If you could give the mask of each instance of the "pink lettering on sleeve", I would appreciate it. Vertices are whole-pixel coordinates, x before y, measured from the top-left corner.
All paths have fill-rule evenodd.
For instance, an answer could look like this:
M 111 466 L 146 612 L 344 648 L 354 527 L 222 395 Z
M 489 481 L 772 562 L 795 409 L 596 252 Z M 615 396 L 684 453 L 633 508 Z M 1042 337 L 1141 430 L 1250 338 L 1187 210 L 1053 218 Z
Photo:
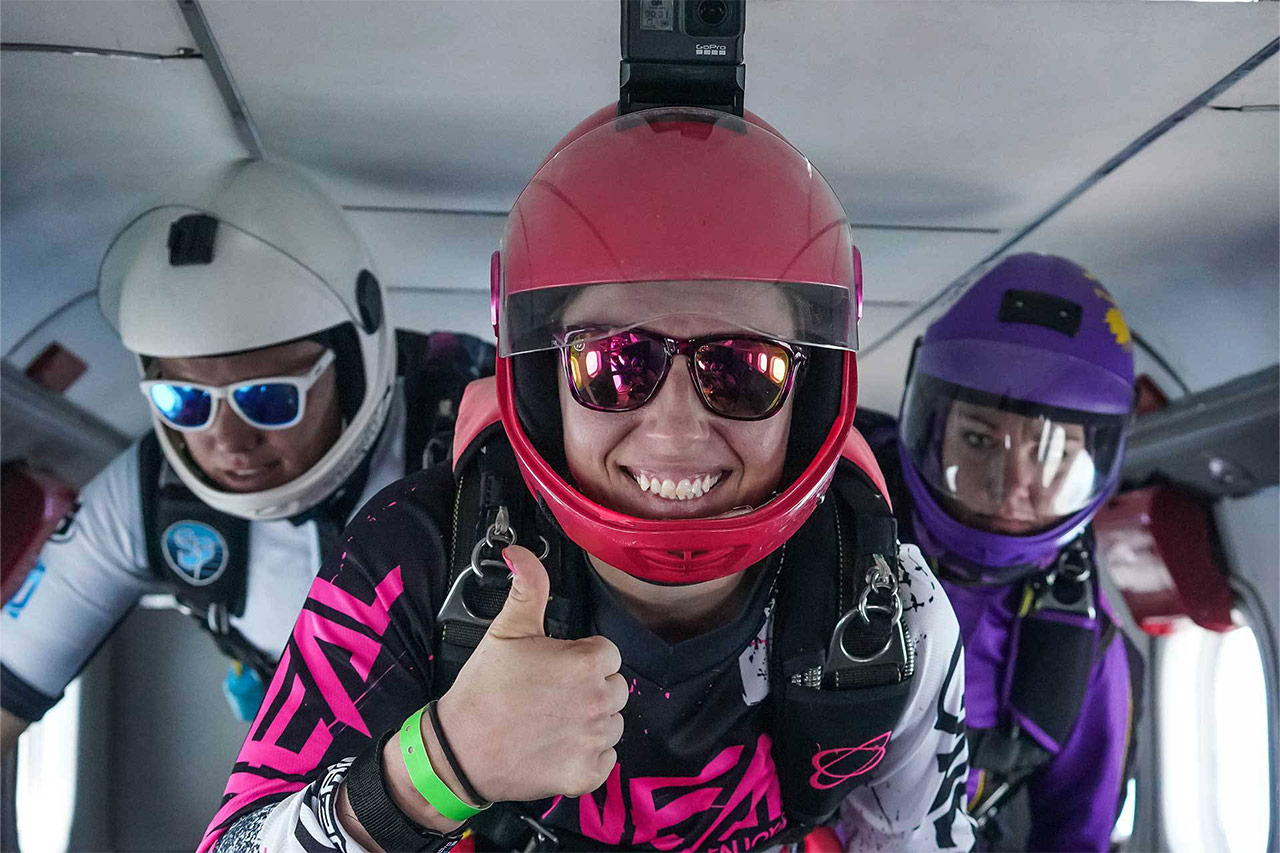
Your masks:
M 321 766 L 334 739 L 333 726 L 346 725 L 371 738 L 366 722 L 339 677 L 321 642 L 348 653 L 351 668 L 367 688 L 373 666 L 383 646 L 381 638 L 390 624 L 389 610 L 404 590 L 401 569 L 398 565 L 375 588 L 374 602 L 367 604 L 325 578 L 314 581 L 307 603 L 315 602 L 351 617 L 361 625 L 371 628 L 379 638 L 337 622 L 306 606 L 299 615 L 290 645 L 286 648 L 253 726 L 239 754 L 236 772 L 231 775 L 224 793 L 224 801 L 200 846 L 201 853 L 211 848 L 234 816 L 261 800 L 298 791 L 305 783 L 274 778 L 279 774 L 307 775 Z M 301 709 L 316 715 L 319 702 L 328 708 L 335 720 L 328 725 L 321 715 L 299 752 L 279 744 Z M 308 696 L 304 680 L 294 669 L 293 650 L 319 689 L 319 696 Z M 288 696 L 273 715 L 272 711 L 287 683 Z M 270 773 L 258 774 L 244 768 L 264 768 Z

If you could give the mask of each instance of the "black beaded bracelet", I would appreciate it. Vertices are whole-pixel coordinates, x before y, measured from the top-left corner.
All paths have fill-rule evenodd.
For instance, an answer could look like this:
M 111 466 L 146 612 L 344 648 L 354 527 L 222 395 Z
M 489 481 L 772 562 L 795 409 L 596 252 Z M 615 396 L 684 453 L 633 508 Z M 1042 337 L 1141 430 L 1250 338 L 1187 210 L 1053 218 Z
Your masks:
M 451 834 L 442 834 L 420 826 L 405 814 L 395 802 L 386 787 L 383 763 L 384 748 L 389 740 L 398 733 L 398 728 L 388 731 L 355 758 L 346 778 L 348 800 L 356 818 L 367 833 L 382 849 L 390 851 L 419 851 L 423 853 L 442 853 L 451 849 L 463 833 L 461 829 Z
M 447 762 L 463 788 L 472 805 L 482 808 L 487 807 L 490 803 L 478 793 L 475 787 L 463 770 L 445 734 L 439 717 L 436 699 L 427 704 L 427 714 Z

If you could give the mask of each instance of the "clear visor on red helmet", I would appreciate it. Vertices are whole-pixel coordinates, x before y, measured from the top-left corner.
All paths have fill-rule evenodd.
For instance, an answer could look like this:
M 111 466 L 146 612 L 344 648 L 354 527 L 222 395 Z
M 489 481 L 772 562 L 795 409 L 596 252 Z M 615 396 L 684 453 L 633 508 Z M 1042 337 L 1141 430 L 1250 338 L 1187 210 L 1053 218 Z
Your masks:
M 596 339 L 637 328 L 665 330 L 687 328 L 689 334 L 714 332 L 746 334 L 799 345 L 857 350 L 856 308 L 850 290 L 827 285 L 729 281 L 648 281 L 572 286 L 528 291 L 510 296 L 503 312 L 502 355 L 513 355 L 555 348 L 568 331 L 590 326 Z
M 916 470 L 938 497 L 941 505 L 955 520 L 977 529 L 1007 535 L 1029 535 L 1048 528 L 1090 504 L 1108 485 L 1119 455 L 1128 416 L 1105 415 L 1051 407 L 964 388 L 917 372 L 909 385 L 903 405 L 901 435 Z

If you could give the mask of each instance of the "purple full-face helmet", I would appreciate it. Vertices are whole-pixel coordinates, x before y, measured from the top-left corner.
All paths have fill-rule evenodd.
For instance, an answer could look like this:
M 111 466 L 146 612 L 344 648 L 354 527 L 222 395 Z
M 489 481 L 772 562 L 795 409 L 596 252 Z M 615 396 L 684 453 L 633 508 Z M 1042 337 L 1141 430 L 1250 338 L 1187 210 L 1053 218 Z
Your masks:
M 978 280 L 945 315 L 929 326 L 914 355 L 899 420 L 899 448 L 904 476 L 915 506 L 915 527 L 921 546 L 958 579 L 981 582 L 1006 582 L 1049 565 L 1061 547 L 1077 536 L 1117 485 L 1134 400 L 1132 343 L 1126 323 L 1110 294 L 1091 274 L 1066 258 L 1022 253 L 1005 259 Z

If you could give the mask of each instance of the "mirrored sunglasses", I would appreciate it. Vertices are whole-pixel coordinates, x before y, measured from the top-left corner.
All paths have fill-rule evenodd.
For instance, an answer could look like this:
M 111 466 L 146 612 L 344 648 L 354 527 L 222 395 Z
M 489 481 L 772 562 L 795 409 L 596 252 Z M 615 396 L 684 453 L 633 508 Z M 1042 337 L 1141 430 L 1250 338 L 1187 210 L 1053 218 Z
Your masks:
M 613 333 L 600 329 L 583 328 L 563 332 L 556 341 L 562 352 L 565 374 L 573 399 L 588 409 L 607 412 L 635 411 L 657 396 L 670 371 L 675 355 L 685 355 L 693 384 L 705 406 L 716 415 L 735 420 L 760 420 L 774 415 L 784 403 L 807 357 L 804 350 L 784 342 L 750 335 L 721 335 L 679 340 L 639 328 Z
M 278 376 L 249 379 L 223 386 L 215 386 L 161 379 L 144 380 L 139 383 L 142 392 L 167 425 L 180 431 L 198 431 L 206 429 L 214 422 L 218 399 L 227 399 L 233 411 L 248 424 L 262 430 L 280 430 L 289 428 L 300 422 L 305 413 L 306 399 L 309 390 L 335 360 L 334 351 L 326 349 L 311 368 L 303 376 Z

